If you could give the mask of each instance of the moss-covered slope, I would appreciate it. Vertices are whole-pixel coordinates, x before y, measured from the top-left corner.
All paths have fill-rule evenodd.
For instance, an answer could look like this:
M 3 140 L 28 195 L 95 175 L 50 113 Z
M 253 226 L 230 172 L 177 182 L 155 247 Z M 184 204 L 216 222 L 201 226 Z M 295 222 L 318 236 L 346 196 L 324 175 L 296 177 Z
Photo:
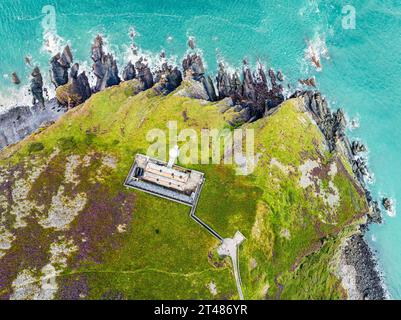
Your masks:
M 228 128 L 226 120 L 231 111 L 222 114 L 222 102 L 215 104 L 174 95 L 158 96 L 151 90 L 135 95 L 135 83 L 128 82 L 96 94 L 84 104 L 70 111 L 53 125 L 0 153 L 0 209 L 1 215 L 0 240 L 0 298 L 161 299 L 209 299 L 238 298 L 229 260 L 220 260 L 215 251 L 219 243 L 189 217 L 187 207 L 125 188 L 123 183 L 136 153 L 146 153 L 149 143 L 146 139 L 147 132 L 154 128 L 165 129 L 168 121 L 177 119 L 179 129 Z M 347 162 L 340 156 L 326 152 L 324 138 L 298 100 L 294 99 L 284 103 L 274 115 L 246 126 L 255 129 L 255 150 L 258 160 L 255 171 L 249 176 L 238 176 L 234 165 L 191 165 L 207 175 L 197 214 L 225 237 L 230 237 L 239 229 L 247 238 L 240 249 L 240 264 L 245 297 L 249 299 L 280 298 L 344 298 L 345 294 L 335 274 L 335 253 L 341 239 L 367 211 L 363 193 L 354 181 Z

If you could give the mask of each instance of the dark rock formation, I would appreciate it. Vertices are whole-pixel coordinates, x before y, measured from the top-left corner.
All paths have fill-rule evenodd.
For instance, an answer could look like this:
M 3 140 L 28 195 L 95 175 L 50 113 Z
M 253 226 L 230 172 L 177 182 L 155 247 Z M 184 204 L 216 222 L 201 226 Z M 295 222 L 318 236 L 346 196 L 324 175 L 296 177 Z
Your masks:
M 151 71 L 147 63 L 145 63 L 145 61 L 142 57 L 135 63 L 135 67 L 137 71 L 137 77 L 140 82 L 142 89 L 142 90 L 146 90 L 152 88 L 154 84 L 154 79 Z
M 358 291 L 365 300 L 381 300 L 385 299 L 385 293 L 382 286 L 380 276 L 376 268 L 375 260 L 371 251 L 368 245 L 361 234 L 358 234 L 351 237 L 346 247 L 344 248 L 345 260 L 348 265 L 352 265 L 356 271 L 356 286 Z
M 261 65 L 253 74 L 246 61 L 244 61 L 243 76 L 243 80 L 241 81 L 237 73 L 231 75 L 226 72 L 223 64 L 220 64 L 218 74 L 216 79 L 217 83 L 217 87 L 220 99 L 227 97 L 232 98 L 235 104 L 240 105 L 249 110 L 243 114 L 249 118 L 243 120 L 247 122 L 254 121 L 266 115 L 267 112 L 282 103 L 285 99 L 282 93 L 283 89 L 282 86 L 277 83 L 277 79 L 274 70 L 270 69 L 268 74 L 270 81 L 269 81 Z M 283 79 L 282 74 L 279 79 Z
M 383 220 L 382 219 L 382 214 L 377 201 L 373 201 L 369 204 L 370 206 L 370 214 L 369 212 L 370 222 L 372 223 L 381 224 Z
M 256 94 L 255 90 L 253 77 L 250 69 L 247 65 L 247 63 L 245 60 L 244 65 L 243 72 L 242 93 L 242 99 L 246 101 L 255 101 L 256 99 Z
M 210 76 L 202 76 L 201 79 L 201 81 L 204 87 L 209 98 L 209 101 L 217 101 L 217 97 L 215 89 L 214 84 Z
M 182 65 L 184 72 L 186 78 L 192 79 L 199 82 L 203 85 L 208 97 L 208 101 L 217 101 L 217 96 L 213 81 L 210 77 L 205 75 L 205 71 L 202 59 L 198 54 L 194 53 L 195 54 L 188 54 L 186 58 L 183 59 Z
M 56 88 L 60 86 L 68 83 L 68 71 L 73 61 L 73 57 L 70 49 L 68 45 L 67 45 L 61 54 L 59 53 L 53 57 L 50 61 L 51 67 L 51 78 L 52 82 Z
M 242 84 L 238 72 L 231 75 L 225 70 L 223 63 L 220 63 L 218 73 L 216 79 L 216 83 L 219 99 L 223 99 L 227 97 L 231 98 L 235 101 L 240 101 L 242 98 Z
M 359 154 L 359 153 L 366 152 L 366 148 L 363 144 L 358 141 L 353 141 L 351 145 L 352 154 L 355 156 Z
M 124 69 L 123 74 L 123 80 L 126 81 L 132 80 L 136 78 L 136 73 L 135 66 L 129 61 L 127 65 Z
M 220 63 L 218 73 L 216 79 L 217 85 L 217 89 L 220 100 L 221 99 L 228 97 L 230 97 L 233 93 L 232 77 L 231 79 L 229 75 L 226 71 L 225 71 L 223 63 Z
M 202 59 L 198 54 L 195 53 L 191 55 L 189 53 L 186 58 L 185 57 L 182 63 L 182 67 L 184 71 L 184 76 L 189 76 L 196 80 L 200 81 L 203 76 L 205 72 L 205 71 Z
M 314 77 L 306 79 L 302 79 L 298 80 L 300 84 L 307 86 L 314 87 L 316 87 L 316 81 Z
M 31 67 L 32 67 L 31 60 L 32 59 L 28 56 L 27 55 L 24 59 L 26 65 L 27 65 Z
M 374 223 L 381 224 L 382 222 L 382 215 L 378 202 L 374 200 L 370 192 L 366 190 L 365 192 L 365 196 L 369 207 L 368 218 L 368 223 L 365 225 L 361 226 L 362 231 L 363 230 L 367 230 L 370 223 Z
M 12 75 L 12 83 L 17 84 L 15 85 L 19 85 L 21 82 L 17 74 L 15 73 L 17 72 L 13 72 Z
M 95 87 L 93 91 L 96 92 L 101 91 L 110 86 L 118 85 L 121 81 L 118 74 L 118 69 L 116 61 L 111 54 L 105 54 L 103 48 L 103 39 L 99 34 L 95 39 L 94 43 L 92 46 L 92 59 L 94 63 L 92 67 L 94 73 L 97 78 L 97 82 Z
M 277 73 L 277 79 L 281 82 L 285 81 L 284 80 L 284 77 L 283 73 L 279 70 Z
M 82 103 L 88 99 L 89 99 L 92 93 L 91 90 L 88 79 L 85 73 L 85 72 L 78 74 L 79 70 L 79 65 L 75 63 L 71 71 L 70 76 L 72 80 L 72 91 L 78 95 L 79 95 L 80 99 L 80 103 Z
M 179 87 L 182 81 L 182 74 L 180 70 L 176 67 L 169 65 L 166 62 L 162 64 L 161 69 L 156 72 L 154 81 L 158 84 L 154 89 L 158 92 L 166 95 L 173 91 L 178 87 Z
M 43 108 L 41 104 L 36 104 L 32 107 L 28 106 L 19 106 L 12 108 L 5 112 L 0 114 L 0 150 L 6 146 L 17 142 L 23 139 L 45 124 L 57 120 L 65 111 L 65 109 L 59 106 L 55 98 L 51 100 L 46 102 L 45 103 Z
M 388 211 L 393 211 L 393 201 L 389 198 L 383 198 L 382 200 L 382 204 L 384 208 Z
M 193 50 L 194 50 L 196 46 L 195 41 L 196 40 L 192 37 L 191 36 L 188 40 L 188 46 Z
M 365 177 L 369 176 L 369 173 L 367 165 L 365 160 L 361 158 L 359 158 L 357 159 L 352 161 L 352 168 L 354 173 L 363 186 Z
M 33 96 L 32 103 L 34 106 L 37 102 L 41 107 L 44 107 L 43 86 L 43 79 L 40 71 L 38 67 L 35 67 L 31 74 L 32 77 L 30 86 L 30 90 Z
M 67 106 L 68 108 L 72 108 L 86 101 L 90 97 L 92 93 L 87 76 L 84 71 L 79 75 L 79 66 L 77 63 L 72 66 L 70 74 L 71 81 L 68 84 L 58 87 L 56 91 L 56 97 L 58 101 L 61 105 Z
M 219 63 L 219 68 L 216 80 L 216 87 L 211 78 L 205 75 L 205 69 L 201 57 L 196 53 L 186 55 L 182 63 L 185 76 L 202 83 L 208 96 L 208 101 L 216 101 L 229 97 L 237 104 L 249 110 L 242 113 L 247 117 L 244 122 L 254 121 L 264 116 L 268 110 L 274 108 L 280 104 L 285 100 L 282 86 L 276 82 L 281 81 L 285 79 L 280 71 L 277 77 L 273 69 L 269 69 L 269 82 L 261 65 L 253 74 L 246 60 L 244 60 L 243 75 L 242 82 L 238 73 L 230 74 L 225 70 L 223 63 Z

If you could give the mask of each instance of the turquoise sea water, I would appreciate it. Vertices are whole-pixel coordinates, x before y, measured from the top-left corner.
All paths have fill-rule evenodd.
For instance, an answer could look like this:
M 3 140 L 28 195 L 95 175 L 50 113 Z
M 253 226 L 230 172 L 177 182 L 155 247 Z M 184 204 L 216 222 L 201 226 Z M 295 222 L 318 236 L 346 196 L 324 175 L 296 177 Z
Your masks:
M 253 64 L 257 61 L 279 68 L 296 84 L 297 79 L 315 75 L 320 89 L 328 98 L 333 107 L 343 107 L 350 119 L 359 119 L 360 126 L 350 132 L 351 136 L 362 140 L 369 147 L 369 166 L 374 176 L 371 188 L 376 198 L 384 195 L 392 197 L 395 201 L 401 198 L 400 182 L 401 178 L 401 40 L 401 3 L 395 0 L 333 1 L 283 0 L 237 1 L 153 0 L 142 1 L 122 0 L 107 1 L 103 0 L 80 1 L 54 0 L 0 0 L 0 105 L 6 106 L 29 101 L 29 97 L 22 94 L 28 82 L 29 67 L 24 64 L 24 57 L 30 55 L 33 64 L 39 65 L 45 72 L 51 55 L 47 50 L 56 51 L 58 47 L 70 42 L 76 60 L 89 62 L 91 41 L 98 32 L 106 36 L 109 50 L 115 53 L 121 66 L 125 63 L 130 42 L 129 29 L 134 27 L 137 34 L 136 43 L 145 53 L 156 54 L 163 48 L 169 56 L 175 56 L 179 62 L 185 53 L 187 36 L 194 36 L 204 55 L 210 73 L 215 72 L 217 59 L 224 59 L 232 68 L 240 67 L 242 59 L 246 56 Z M 401 298 L 401 219 L 399 215 L 392 217 L 385 214 L 383 226 L 372 226 L 367 237 L 371 245 L 377 252 L 380 267 L 392 298 Z M 47 5 L 53 6 L 56 14 L 56 29 L 46 50 L 44 42 L 42 8 Z M 317 53 L 322 53 L 323 70 L 318 73 L 305 56 L 305 50 L 308 46 L 307 41 L 311 41 Z M 348 3 L 356 9 L 356 29 L 342 29 L 342 9 Z M 11 85 L 9 77 L 13 70 L 17 72 L 23 82 L 19 89 Z

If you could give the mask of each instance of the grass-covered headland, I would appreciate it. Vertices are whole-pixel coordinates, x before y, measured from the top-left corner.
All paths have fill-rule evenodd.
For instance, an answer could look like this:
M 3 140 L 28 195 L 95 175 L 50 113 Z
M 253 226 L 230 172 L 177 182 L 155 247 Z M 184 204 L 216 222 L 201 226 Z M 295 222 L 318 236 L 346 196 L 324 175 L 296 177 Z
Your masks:
M 149 90 L 136 94 L 134 79 L 97 93 L 83 104 L 71 110 L 55 123 L 15 145 L 0 152 L 0 298 L 126 299 L 238 299 L 230 261 L 218 257 L 216 250 L 219 243 L 189 217 L 187 207 L 137 191 L 124 188 L 123 182 L 137 153 L 146 153 L 149 143 L 146 139 L 147 132 L 154 128 L 165 129 L 168 121 L 178 121 L 178 129 L 227 129 L 227 118 L 232 116 L 222 101 L 214 103 L 171 94 L 164 96 Z M 190 167 L 205 173 L 206 180 L 196 214 L 225 237 L 230 237 L 239 229 L 247 239 L 240 247 L 240 265 L 244 292 L 246 299 L 341 299 L 347 297 L 338 275 L 339 247 L 365 217 L 368 209 L 363 189 L 357 183 L 347 159 L 338 152 L 329 152 L 325 138 L 304 107 L 303 97 L 286 100 L 274 114 L 242 127 L 255 129 L 255 151 L 258 161 L 253 174 L 238 177 L 235 165 L 196 165 Z

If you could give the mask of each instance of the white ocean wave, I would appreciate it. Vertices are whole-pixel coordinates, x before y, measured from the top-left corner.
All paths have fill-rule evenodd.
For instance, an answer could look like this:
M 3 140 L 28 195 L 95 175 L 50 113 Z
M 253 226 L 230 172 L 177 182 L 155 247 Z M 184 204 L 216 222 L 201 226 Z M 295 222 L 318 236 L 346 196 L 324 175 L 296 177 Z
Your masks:
M 41 50 L 43 52 L 45 52 L 52 56 L 56 55 L 57 53 L 62 52 L 64 48 L 67 43 L 64 38 L 63 38 L 54 31 L 52 30 L 44 30 L 43 33 L 43 44 Z
M 320 73 L 323 69 L 322 58 L 326 59 L 326 60 L 330 59 L 329 52 L 326 43 L 325 37 L 317 32 L 314 37 L 307 41 L 307 47 L 304 52 L 305 54 L 305 58 L 308 62 L 310 66 L 314 67 Z
M 12 86 L 6 87 L 2 87 L 0 94 L 0 114 L 5 112 L 17 106 L 30 105 L 32 104 L 32 97 L 29 91 L 29 85 L 19 85 L 21 86 L 11 87 Z

